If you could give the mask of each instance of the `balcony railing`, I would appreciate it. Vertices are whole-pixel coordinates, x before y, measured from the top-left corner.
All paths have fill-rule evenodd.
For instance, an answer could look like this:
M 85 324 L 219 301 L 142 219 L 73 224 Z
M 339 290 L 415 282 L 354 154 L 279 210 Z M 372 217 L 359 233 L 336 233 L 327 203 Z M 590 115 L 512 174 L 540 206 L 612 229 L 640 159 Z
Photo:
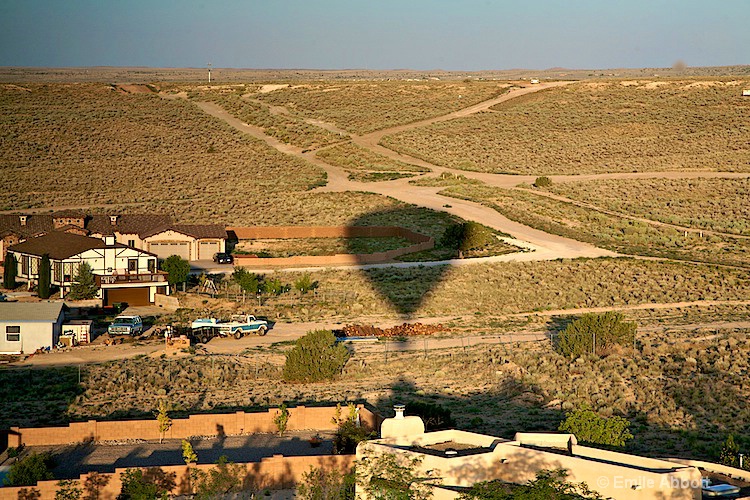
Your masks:
M 141 283 L 166 282 L 167 280 L 168 273 L 161 271 L 157 271 L 149 273 L 121 273 L 110 275 L 96 275 L 96 281 L 98 286 L 128 283 Z

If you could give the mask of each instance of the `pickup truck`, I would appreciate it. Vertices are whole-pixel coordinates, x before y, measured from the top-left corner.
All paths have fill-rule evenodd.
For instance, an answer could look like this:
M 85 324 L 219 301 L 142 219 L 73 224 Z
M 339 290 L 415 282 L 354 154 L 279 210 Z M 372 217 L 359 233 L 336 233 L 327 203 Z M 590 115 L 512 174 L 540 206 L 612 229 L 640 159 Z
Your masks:
M 268 322 L 255 318 L 255 316 L 242 314 L 243 315 L 232 315 L 228 321 L 221 321 L 214 318 L 201 318 L 197 319 L 190 324 L 193 331 L 205 329 L 209 329 L 213 330 L 219 335 L 224 336 L 228 336 L 232 335 L 238 339 L 248 334 L 265 335 L 268 329 Z

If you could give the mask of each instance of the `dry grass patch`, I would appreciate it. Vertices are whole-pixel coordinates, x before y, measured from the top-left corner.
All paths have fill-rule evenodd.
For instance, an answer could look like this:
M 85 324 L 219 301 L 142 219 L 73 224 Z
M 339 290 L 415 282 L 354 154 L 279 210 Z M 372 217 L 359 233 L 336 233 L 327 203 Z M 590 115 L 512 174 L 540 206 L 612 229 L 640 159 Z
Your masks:
M 351 180 L 375 181 L 380 180 L 390 180 L 396 178 L 413 176 L 417 173 L 427 172 L 429 169 L 395 160 L 361 147 L 351 142 L 347 142 L 318 151 L 315 155 L 328 163 L 342 168 L 348 172 Z
M 464 183 L 447 189 L 441 193 L 454 197 L 476 201 L 490 206 L 511 219 L 547 232 L 587 242 L 622 253 L 744 266 L 750 261 L 750 240 L 726 236 L 708 235 L 701 236 L 696 233 L 687 233 L 668 227 L 658 227 L 642 222 L 606 214 L 553 199 L 527 191 L 513 190 Z
M 638 179 L 604 180 L 562 183 L 552 185 L 549 190 L 567 197 L 596 205 L 607 209 L 676 225 L 744 235 L 750 235 L 750 205 L 748 198 L 750 191 L 750 179 L 707 179 Z
M 397 237 L 354 237 L 352 238 L 313 238 L 291 239 L 261 239 L 241 241 L 234 249 L 233 253 L 243 253 L 256 254 L 263 257 L 317 256 L 352 253 L 359 254 L 366 254 L 387 251 L 408 246 L 412 244 L 409 240 Z
M 0 137 L 0 184 L 11 187 L 0 194 L 0 208 L 17 210 L 36 207 L 77 206 L 128 206 L 136 203 L 140 208 L 129 207 L 131 212 L 165 207 L 169 213 L 178 212 L 186 219 L 206 219 L 210 214 L 232 211 L 231 197 L 241 194 L 246 199 L 251 192 L 266 197 L 283 192 L 299 192 L 324 183 L 325 172 L 307 162 L 283 155 L 261 142 L 235 131 L 219 120 L 207 116 L 192 104 L 182 100 L 166 100 L 151 94 L 122 94 L 103 84 L 46 85 L 28 84 L 30 92 L 0 87 L 0 108 L 3 133 Z
M 624 87 L 618 82 L 580 83 L 527 95 L 495 106 L 493 111 L 384 137 L 383 145 L 439 165 L 475 171 L 544 175 L 669 170 L 750 171 L 750 147 L 746 139 L 750 134 L 750 100 L 741 96 L 741 89 L 750 85 L 750 81 L 738 81 L 718 81 L 712 86 L 691 86 L 691 81 L 667 81 L 656 87 L 645 81 Z
M 409 123 L 449 113 L 495 97 L 507 91 L 509 84 L 494 82 L 409 82 L 369 81 L 365 82 L 325 83 L 320 82 L 298 85 L 268 93 L 257 95 L 258 99 L 270 104 L 284 106 L 293 113 L 331 123 L 352 133 L 361 134 L 385 128 Z

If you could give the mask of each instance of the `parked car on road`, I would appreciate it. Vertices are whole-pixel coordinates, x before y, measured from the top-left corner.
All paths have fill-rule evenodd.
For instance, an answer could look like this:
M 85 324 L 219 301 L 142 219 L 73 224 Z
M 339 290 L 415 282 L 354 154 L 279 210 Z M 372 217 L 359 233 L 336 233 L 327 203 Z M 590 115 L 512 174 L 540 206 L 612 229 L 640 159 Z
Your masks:
M 213 261 L 220 264 L 232 264 L 234 260 L 232 255 L 228 253 L 220 252 L 222 253 L 216 253 L 213 257 Z
M 133 336 L 143 334 L 143 323 L 140 316 L 131 316 L 124 315 L 120 316 L 117 316 L 109 326 L 107 330 L 109 334 L 118 335 L 129 335 Z

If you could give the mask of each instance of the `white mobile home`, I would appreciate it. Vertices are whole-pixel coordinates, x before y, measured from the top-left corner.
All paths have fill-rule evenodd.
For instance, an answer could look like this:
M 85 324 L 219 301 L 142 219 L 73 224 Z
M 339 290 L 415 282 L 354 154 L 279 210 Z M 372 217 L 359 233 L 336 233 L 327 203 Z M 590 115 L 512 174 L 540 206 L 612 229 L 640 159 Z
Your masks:
M 27 303 L 7 302 L 0 302 L 0 354 L 32 354 L 38 349 L 50 348 L 57 344 L 64 319 L 64 304 L 60 302 Z

